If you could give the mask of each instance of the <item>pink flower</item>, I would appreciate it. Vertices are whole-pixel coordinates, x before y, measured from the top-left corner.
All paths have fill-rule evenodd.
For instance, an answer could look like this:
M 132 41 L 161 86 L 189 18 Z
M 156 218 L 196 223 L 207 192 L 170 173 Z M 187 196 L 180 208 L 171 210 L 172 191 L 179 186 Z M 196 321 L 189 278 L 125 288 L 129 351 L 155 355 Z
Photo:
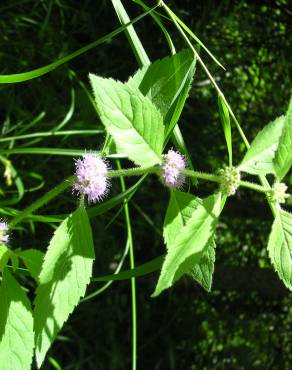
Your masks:
M 9 242 L 9 238 L 8 231 L 9 227 L 7 222 L 0 222 L 0 243 L 5 243 L 5 244 Z
M 107 194 L 109 187 L 109 182 L 107 177 L 107 173 L 109 169 L 108 165 L 104 159 L 102 159 L 98 153 L 85 153 L 82 159 L 78 159 L 75 163 L 76 170 L 75 175 L 76 177 L 76 181 L 73 186 L 73 190 L 75 190 L 79 193 L 87 196 L 88 202 L 91 203 L 95 203 L 99 201 Z
M 184 182 L 185 176 L 180 173 L 181 170 L 185 169 L 186 166 L 184 157 L 180 153 L 170 149 L 166 155 L 163 155 L 162 174 L 163 182 L 168 186 L 171 188 L 180 188 L 183 184 Z

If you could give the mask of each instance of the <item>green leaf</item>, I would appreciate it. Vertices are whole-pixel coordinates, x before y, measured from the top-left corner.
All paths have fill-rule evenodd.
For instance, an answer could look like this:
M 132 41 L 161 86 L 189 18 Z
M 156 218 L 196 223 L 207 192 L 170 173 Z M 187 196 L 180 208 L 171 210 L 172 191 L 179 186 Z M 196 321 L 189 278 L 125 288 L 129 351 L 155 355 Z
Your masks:
M 180 230 L 180 232 L 174 240 L 170 240 L 168 247 L 168 252 L 166 256 L 156 288 L 152 296 L 157 296 L 165 289 L 169 287 L 185 273 L 189 273 L 194 264 L 199 262 L 202 256 L 210 245 L 213 240 L 216 226 L 221 210 L 221 193 L 214 195 L 212 195 L 202 200 L 200 204 L 194 210 L 184 226 Z
M 174 241 L 188 221 L 197 207 L 202 204 L 202 200 L 189 193 L 181 192 L 175 190 L 171 192 L 169 204 L 166 213 L 164 223 L 163 234 L 165 243 L 168 248 Z
M 162 117 L 160 113 L 150 100 L 146 97 L 136 88 L 125 85 L 120 82 L 110 79 L 106 79 L 90 74 L 90 79 L 100 117 L 107 130 L 113 137 L 117 145 L 121 147 L 128 157 L 138 165 L 143 166 L 150 166 L 161 163 L 161 156 L 163 148 L 164 128 Z
M 274 167 L 273 161 L 277 148 L 279 144 L 279 139 L 284 125 L 285 117 L 281 116 L 274 121 L 265 126 L 258 134 L 252 142 L 250 147 L 246 153 L 239 167 L 240 170 L 252 174 L 259 175 L 263 175 L 275 172 Z
M 172 56 L 169 56 L 155 62 L 138 70 L 134 76 L 130 78 L 127 84 L 129 86 L 139 88 L 142 94 L 150 98 L 150 99 L 160 111 L 163 117 L 165 117 L 170 108 L 179 95 L 183 88 L 189 72 L 192 68 L 193 75 L 196 61 L 193 53 L 188 48 Z
M 44 253 L 38 250 L 34 249 L 27 249 L 29 250 L 22 251 L 18 253 L 19 257 L 23 260 L 23 262 L 29 271 L 29 272 L 33 278 L 37 281 L 40 273 L 41 272 L 42 264 L 44 257 Z
M 196 60 L 194 55 L 188 48 L 172 56 L 169 56 L 155 62 L 137 71 L 134 76 L 130 78 L 127 84 L 137 88 L 145 95 L 149 97 L 163 115 L 166 128 L 165 135 L 165 142 L 167 142 L 173 132 L 173 142 L 182 154 L 187 158 L 190 168 L 193 169 L 190 156 L 179 129 L 177 123 L 179 119 L 189 92 L 195 71 Z M 196 179 L 191 179 L 193 184 L 197 183 Z
M 82 205 L 76 211 L 63 221 L 56 231 L 51 241 L 46 254 L 44 260 L 39 278 L 39 285 L 36 292 L 35 307 L 34 313 L 35 319 L 35 328 L 36 358 L 38 367 L 40 367 L 49 348 L 54 339 L 66 320 L 80 300 L 84 295 L 92 273 L 92 267 L 94 256 L 94 250 L 91 229 L 86 211 Z
M 0 243 L 0 271 L 4 269 L 10 257 L 9 249 L 3 244 Z
M 231 128 L 229 112 L 227 107 L 224 101 L 220 95 L 219 94 L 218 99 L 219 113 L 222 125 L 227 146 L 229 158 L 229 166 L 232 166 L 232 141 Z
M 214 273 L 215 255 L 215 249 L 216 247 L 214 239 L 213 239 L 206 248 L 205 252 L 202 255 L 200 259 L 199 263 L 194 264 L 192 269 L 191 269 L 189 273 L 192 277 L 195 281 L 196 280 L 206 291 L 211 292 L 213 273 Z
M 2 283 L 0 290 L 0 359 L 1 369 L 10 370 L 30 370 L 33 356 L 34 339 L 33 326 L 33 318 L 29 301 L 24 291 L 16 280 L 12 276 L 7 269 L 4 269 Z
M 282 180 L 287 173 L 290 169 L 292 165 L 292 98 L 291 98 L 288 110 L 285 118 L 283 130 L 281 134 L 278 147 L 275 154 L 274 163 L 275 172 L 278 180 Z
M 163 235 L 167 248 L 173 244 L 175 240 L 182 231 L 183 228 L 191 217 L 193 213 L 199 205 L 202 205 L 202 200 L 188 193 L 177 191 L 172 191 L 169 205 L 167 209 L 164 225 Z M 215 253 L 215 243 L 213 239 L 205 250 L 198 262 L 197 255 L 194 256 L 194 262 L 191 258 L 187 261 L 189 268 L 187 265 L 183 266 L 185 273 L 189 273 L 194 279 L 208 291 L 211 291 L 212 277 L 214 271 Z
M 284 283 L 287 288 L 291 291 L 292 289 L 292 214 L 285 211 L 278 206 L 276 216 L 273 224 L 271 233 L 269 239 L 268 246 L 268 250 L 271 261 L 280 278 Z
M 125 31 L 126 34 L 129 42 L 136 56 L 136 58 L 140 63 L 141 65 L 150 64 L 149 58 L 148 57 L 139 38 L 138 37 L 134 28 L 131 24 Z M 121 1 L 119 0 L 111 0 L 113 6 L 119 19 L 121 24 L 124 25 L 130 22 L 130 19 Z

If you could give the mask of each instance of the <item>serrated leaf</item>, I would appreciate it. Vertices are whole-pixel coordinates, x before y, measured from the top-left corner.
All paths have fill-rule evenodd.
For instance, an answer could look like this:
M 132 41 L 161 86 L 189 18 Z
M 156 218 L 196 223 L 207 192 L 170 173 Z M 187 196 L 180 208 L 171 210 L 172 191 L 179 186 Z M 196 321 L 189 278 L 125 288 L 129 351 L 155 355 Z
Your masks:
M 210 292 L 211 291 L 215 260 L 215 251 L 216 245 L 214 239 L 213 239 L 206 248 L 205 252 L 202 255 L 199 262 L 193 265 L 189 273 L 195 281 L 196 280 L 206 291 Z
M 173 190 L 171 193 L 168 207 L 166 213 L 164 222 L 163 233 L 165 243 L 167 248 L 172 245 L 174 241 L 181 231 L 182 228 L 186 225 L 187 221 L 191 218 L 192 214 L 198 206 L 202 204 L 202 200 L 189 193 Z
M 91 229 L 86 211 L 82 205 L 76 211 L 63 221 L 56 231 L 51 241 L 46 254 L 44 260 L 39 278 L 39 285 L 36 292 L 35 307 L 34 313 L 35 319 L 35 333 L 36 355 L 37 364 L 40 367 L 51 344 L 59 331 L 80 300 L 84 295 L 92 274 L 92 267 L 94 256 L 94 250 Z
M 271 233 L 269 239 L 268 246 L 268 250 L 271 261 L 280 278 L 288 289 L 292 291 L 292 214 L 285 211 L 279 207 L 278 207 L 275 219 L 273 224 Z
M 180 93 L 184 86 L 184 83 L 188 76 L 190 69 L 193 69 L 193 75 L 196 61 L 193 53 L 189 49 L 185 49 L 174 55 L 166 57 L 151 64 L 137 71 L 135 75 L 129 79 L 127 85 L 134 87 L 138 87 L 140 91 L 152 101 L 160 111 L 163 117 L 165 117 L 170 108 Z
M 2 370 L 30 370 L 33 356 L 34 339 L 33 326 L 33 318 L 29 300 L 19 284 L 12 276 L 6 268 L 3 273 L 2 284 L 0 290 L 0 365 Z
M 100 117 L 108 132 L 111 134 L 117 145 L 121 147 L 124 153 L 139 166 L 150 166 L 161 163 L 161 156 L 163 148 L 164 130 L 163 120 L 161 114 L 152 102 L 140 92 L 137 88 L 126 85 L 111 79 L 106 79 L 90 74 L 90 79 Z
M 188 193 L 177 191 L 172 191 L 169 205 L 167 209 L 164 225 L 163 233 L 165 242 L 167 247 L 174 243 L 174 241 L 182 231 L 183 228 L 191 217 L 196 208 L 200 205 L 202 205 L 202 200 Z M 212 283 L 212 276 L 214 271 L 215 253 L 215 243 L 213 239 L 205 250 L 198 262 L 196 254 L 193 262 L 192 259 L 188 259 L 187 265 L 182 264 L 182 269 L 189 274 L 201 285 L 208 291 L 210 291 Z
M 258 134 L 252 142 L 250 147 L 246 153 L 239 167 L 240 170 L 251 174 L 260 175 L 264 175 L 270 173 L 275 173 L 273 161 L 279 142 L 280 136 L 284 126 L 285 117 L 281 116 L 274 121 L 265 126 Z
M 170 135 L 173 133 L 173 142 L 182 154 L 187 158 L 190 169 L 193 169 L 192 162 L 178 126 L 176 126 L 179 119 L 189 92 L 195 71 L 196 61 L 194 54 L 187 48 L 174 55 L 166 57 L 140 69 L 129 80 L 127 84 L 134 87 L 138 88 L 144 95 L 148 96 L 151 100 L 161 112 L 163 116 L 166 129 L 165 132 L 165 143 L 169 140 Z M 191 179 L 194 186 L 197 182 L 197 179 Z
M 199 262 L 201 257 L 208 247 L 213 239 L 218 218 L 221 211 L 221 194 L 216 194 L 203 199 L 201 204 L 198 205 L 186 223 L 186 224 L 180 231 L 179 235 L 172 241 L 168 247 L 168 252 L 166 256 L 156 288 L 152 296 L 157 296 L 165 289 L 169 287 L 184 274 L 189 272 L 192 265 Z
M 29 250 L 25 250 L 18 253 L 19 256 L 23 261 L 29 272 L 33 278 L 37 281 L 38 281 L 39 274 L 40 274 L 44 257 L 44 253 L 38 250 L 34 249 L 27 249 Z
M 275 172 L 278 180 L 282 180 L 287 173 L 290 169 L 292 165 L 292 98 L 291 98 L 289 106 L 287 113 L 285 117 L 284 126 L 279 140 L 279 144 L 275 154 L 274 163 Z

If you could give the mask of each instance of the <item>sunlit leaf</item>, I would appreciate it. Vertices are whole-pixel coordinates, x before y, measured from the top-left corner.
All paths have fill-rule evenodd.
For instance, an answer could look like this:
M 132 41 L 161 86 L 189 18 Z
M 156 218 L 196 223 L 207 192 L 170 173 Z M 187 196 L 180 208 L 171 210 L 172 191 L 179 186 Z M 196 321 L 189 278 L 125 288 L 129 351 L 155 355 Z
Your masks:
M 188 193 L 177 191 L 172 191 L 170 199 L 165 218 L 163 235 L 167 248 L 173 244 L 175 240 L 180 234 L 190 218 L 191 218 L 193 213 L 199 205 L 202 205 L 202 200 Z M 210 291 L 212 283 L 212 276 L 214 271 L 215 253 L 215 243 L 213 239 L 205 250 L 198 262 L 197 255 L 194 256 L 194 262 L 192 258 L 188 259 L 189 271 L 187 270 L 187 266 L 185 266 L 186 272 L 191 275 L 194 279 L 208 291 Z
M 107 130 L 112 136 L 118 146 L 122 148 L 123 152 L 138 165 L 143 166 L 150 166 L 161 163 L 161 155 L 163 146 L 164 132 L 164 127 L 161 114 L 151 101 L 146 97 L 136 88 L 125 85 L 120 82 L 110 79 L 106 79 L 90 74 L 90 79 L 100 117 Z
M 292 214 L 287 212 L 282 209 L 281 210 L 278 206 L 276 216 L 273 224 L 271 233 L 269 238 L 268 249 L 269 255 L 273 265 L 279 276 L 289 290 L 292 290 Z
M 40 367 L 51 344 L 67 319 L 79 301 L 84 295 L 92 273 L 92 267 L 94 256 L 94 250 L 91 230 L 87 214 L 83 206 L 79 206 L 81 207 L 63 221 L 56 231 L 51 241 L 46 254 L 44 260 L 39 278 L 39 284 L 36 294 L 34 315 L 35 317 L 35 328 L 36 358 L 38 366 Z
M 3 273 L 2 284 L 0 290 L 0 368 L 4 370 L 30 370 L 33 356 L 34 341 L 33 324 L 33 318 L 29 301 L 24 291 L 19 284 L 6 268 Z
M 29 250 L 25 250 L 18 253 L 19 256 L 23 261 L 29 272 L 34 279 L 37 280 L 41 271 L 42 264 L 44 256 L 44 253 L 38 250 L 34 249 L 27 249 Z
M 275 154 L 274 163 L 275 172 L 278 180 L 282 180 L 287 173 L 290 169 L 292 165 L 292 98 L 291 98 L 289 106 L 287 113 L 285 117 L 284 126 L 279 140 L 279 144 Z
M 285 118 L 283 115 L 274 121 L 270 123 L 261 130 L 252 142 L 250 147 L 244 157 L 240 165 L 239 169 L 242 171 L 258 175 L 264 175 L 270 173 L 275 173 L 273 161 L 279 142 L 280 136 L 283 129 Z
M 168 252 L 166 256 L 156 288 L 153 296 L 157 296 L 165 289 L 169 287 L 183 275 L 189 272 L 191 268 L 194 264 L 199 262 L 203 254 L 207 249 L 213 240 L 216 226 L 221 210 L 221 194 L 216 194 L 202 200 L 200 204 L 195 209 L 186 223 L 181 229 L 179 234 L 174 240 L 170 240 L 168 247 Z

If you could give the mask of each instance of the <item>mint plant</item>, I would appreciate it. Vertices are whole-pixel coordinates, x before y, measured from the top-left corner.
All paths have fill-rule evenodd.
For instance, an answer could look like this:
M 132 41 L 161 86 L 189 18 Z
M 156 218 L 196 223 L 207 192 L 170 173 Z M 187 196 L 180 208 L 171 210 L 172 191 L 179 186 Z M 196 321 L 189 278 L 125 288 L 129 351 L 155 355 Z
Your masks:
M 38 368 L 42 366 L 48 350 L 70 315 L 85 295 L 87 286 L 91 282 L 95 251 L 90 222 L 90 218 L 105 212 L 118 204 L 124 204 L 128 241 L 131 246 L 131 268 L 126 278 L 132 278 L 133 298 L 135 290 L 134 277 L 154 270 L 151 263 L 134 268 L 132 231 L 130 225 L 129 203 L 134 192 L 139 190 L 145 176 L 155 176 L 170 196 L 163 227 L 163 236 L 166 247 L 165 257 L 159 259 L 160 275 L 152 294 L 154 298 L 173 286 L 182 276 L 187 275 L 196 281 L 207 291 L 211 290 L 216 250 L 216 227 L 224 208 L 228 206 L 228 197 L 235 196 L 238 188 L 246 188 L 261 193 L 270 206 L 274 219 L 267 247 L 271 262 L 279 277 L 288 289 L 292 291 L 292 215 L 285 207 L 285 200 L 289 197 L 288 188 L 284 181 L 292 163 L 292 99 L 286 113 L 264 127 L 250 144 L 244 134 L 225 97 L 200 57 L 199 51 L 191 44 L 190 36 L 202 49 L 206 48 L 162 0 L 151 10 L 140 0 L 139 4 L 160 23 L 158 16 L 154 11 L 159 4 L 187 43 L 188 48 L 177 53 L 171 44 L 172 55 L 151 63 L 120 1 L 112 1 L 122 24 L 121 28 L 110 35 L 126 30 L 133 49 L 142 67 L 124 83 L 110 78 L 103 78 L 91 73 L 89 77 L 98 118 L 102 122 L 107 134 L 103 149 L 87 148 L 82 158 L 75 158 L 76 171 L 60 184 L 14 216 L 0 222 L 0 267 L 2 274 L 0 293 L 0 363 L 5 363 L 7 370 L 30 369 L 34 354 Z M 179 119 L 188 95 L 198 61 L 214 84 L 218 97 L 218 106 L 229 159 L 228 165 L 214 173 L 206 173 L 197 171 L 185 145 L 179 125 Z M 23 221 L 31 218 L 39 208 L 71 187 L 79 206 L 62 220 L 53 234 L 45 254 L 35 249 L 10 249 L 9 243 L 13 236 L 8 233 Z M 233 163 L 232 148 L 232 127 L 233 121 L 248 149 L 241 162 L 237 165 Z M 14 83 L 39 76 L 50 71 L 62 63 L 56 63 L 25 74 L 0 76 L 0 83 Z M 197 187 L 202 186 L 202 182 L 209 181 L 217 184 L 217 191 L 202 199 L 197 196 L 197 188 L 191 187 L 190 192 L 184 184 L 188 179 L 193 180 Z M 23 270 L 35 280 L 35 300 L 31 302 L 21 285 L 19 277 Z M 134 165 L 129 168 L 115 167 L 110 158 L 127 158 Z M 121 180 L 122 192 L 114 198 L 110 197 L 111 182 Z M 137 176 L 142 178 L 131 188 L 125 189 L 124 177 Z M 133 348 L 133 369 L 136 368 L 136 337 L 134 333 Z M 125 275 L 125 271 L 106 278 L 109 281 Z M 72 54 L 76 56 L 94 46 L 90 45 Z M 255 177 L 254 182 L 244 180 L 244 173 Z M 70 55 L 61 62 L 70 60 Z M 135 300 L 132 310 L 135 314 Z M 110 198 L 102 203 L 106 196 Z

